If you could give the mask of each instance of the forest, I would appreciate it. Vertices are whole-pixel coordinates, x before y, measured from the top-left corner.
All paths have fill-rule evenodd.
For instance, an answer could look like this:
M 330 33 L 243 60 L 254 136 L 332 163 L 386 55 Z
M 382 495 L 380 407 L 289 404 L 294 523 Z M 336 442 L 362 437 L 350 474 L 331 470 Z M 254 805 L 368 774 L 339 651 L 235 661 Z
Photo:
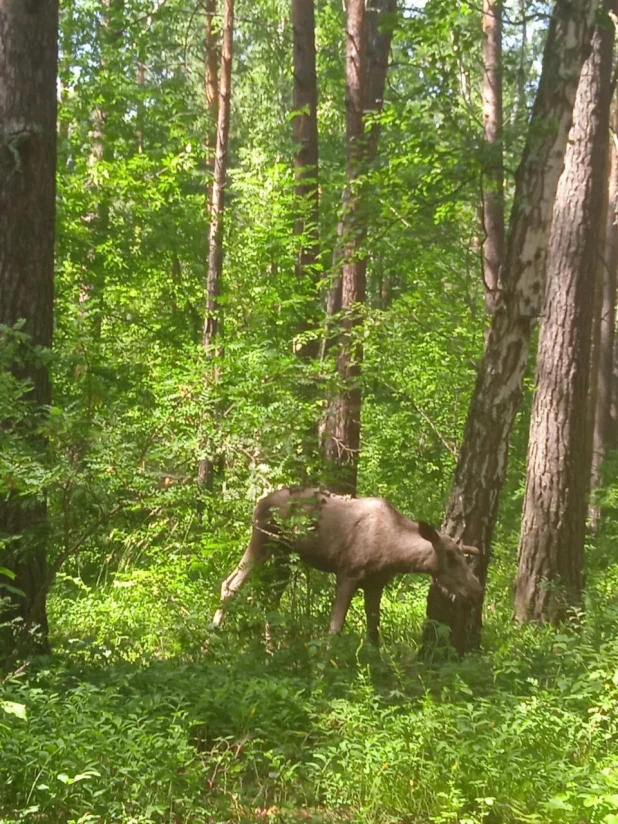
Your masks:
M 618 97 L 617 0 L 0 0 L 0 824 L 618 824 Z

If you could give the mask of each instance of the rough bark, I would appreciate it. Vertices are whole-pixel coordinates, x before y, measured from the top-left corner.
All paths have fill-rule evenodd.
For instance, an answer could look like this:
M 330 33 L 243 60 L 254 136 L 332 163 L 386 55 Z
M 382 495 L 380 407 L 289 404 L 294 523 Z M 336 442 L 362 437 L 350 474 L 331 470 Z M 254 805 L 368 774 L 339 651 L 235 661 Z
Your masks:
M 366 260 L 363 249 L 367 229 L 366 216 L 363 212 L 363 193 L 360 183 L 366 148 L 363 113 L 366 77 L 367 39 L 365 0 L 348 0 L 346 34 L 346 133 L 347 163 L 341 234 L 342 242 L 341 307 L 343 313 L 341 335 L 337 360 L 337 372 L 340 384 L 338 392 L 331 402 L 326 423 L 325 454 L 328 465 L 329 484 L 337 491 L 355 495 L 360 439 L 361 390 L 359 382 L 362 358 L 362 346 L 357 332 L 362 319 L 359 309 L 365 303 L 366 283 Z
M 207 184 L 207 207 L 209 219 L 212 206 L 212 197 L 214 178 L 215 159 L 218 113 L 219 93 L 217 37 L 214 28 L 217 0 L 206 0 L 205 9 L 204 56 L 204 102 L 207 121 L 204 142 L 206 168 L 208 177 Z
M 600 306 L 598 342 L 598 358 L 591 483 L 592 491 L 599 486 L 601 477 L 601 467 L 606 453 L 612 444 L 612 418 L 611 414 L 616 312 L 618 253 L 618 228 L 616 224 L 616 212 L 618 204 L 618 156 L 614 140 L 610 140 L 609 150 L 609 167 L 605 232 L 601 245 L 601 251 L 599 263 Z M 618 106 L 615 98 L 612 120 L 612 129 L 614 136 L 618 133 Z M 601 515 L 597 506 L 592 511 L 593 523 L 597 523 Z
M 500 493 L 506 473 L 510 433 L 521 400 L 523 379 L 528 359 L 533 324 L 540 312 L 544 289 L 547 243 L 557 183 L 561 172 L 568 133 L 572 120 L 573 103 L 596 9 L 596 0 L 558 0 L 551 18 L 543 59 L 543 67 L 522 159 L 516 174 L 514 203 L 511 212 L 504 264 L 499 285 L 501 300 L 493 315 L 484 353 L 470 405 L 460 454 L 443 523 L 443 531 L 479 548 L 482 553 L 475 567 L 481 583 L 485 584 Z M 454 605 L 433 585 L 428 598 L 427 615 L 430 620 L 449 625 L 451 641 L 460 653 L 480 646 L 481 607 L 470 609 L 461 604 Z M 429 623 L 425 642 L 432 645 L 435 635 Z
M 609 449 L 612 450 L 618 449 L 618 335 L 615 335 L 614 346 L 612 384 L 610 412 L 610 432 Z
M 293 140 L 296 145 L 295 162 L 295 191 L 301 213 L 295 227 L 296 234 L 303 238 L 297 262 L 297 272 L 300 277 L 308 276 L 315 281 L 319 252 L 318 135 L 314 0 L 292 0 L 291 10 L 293 33 L 293 108 L 295 112 L 293 122 Z M 318 352 L 307 352 L 313 357 Z
M 209 200 L 209 226 L 205 315 L 203 328 L 202 341 L 205 352 L 208 357 L 221 355 L 220 339 L 222 321 L 219 300 L 223 263 L 223 225 L 225 205 L 225 192 L 228 162 L 231 96 L 234 19 L 234 0 L 224 0 L 221 42 L 221 55 L 217 101 L 216 105 L 217 113 L 216 146 L 215 150 L 212 188 Z M 198 483 L 202 486 L 208 488 L 212 482 L 214 467 L 212 459 L 201 459 L 198 468 Z M 212 92 L 212 69 L 208 69 L 211 90 L 207 92 L 207 101 Z M 218 373 L 215 365 L 210 379 L 216 382 L 218 378 Z
M 218 0 L 206 0 L 205 11 L 204 52 L 204 103 L 207 121 L 204 138 L 204 150 L 206 177 L 206 197 L 205 202 L 208 219 L 209 231 L 208 245 L 206 253 L 207 267 L 206 277 L 207 281 L 207 293 L 205 323 L 202 331 L 204 348 L 209 356 L 218 325 L 216 316 L 209 332 L 213 336 L 207 338 L 208 312 L 217 310 L 216 303 L 221 272 L 211 278 L 211 264 L 217 262 L 210 255 L 210 243 L 214 214 L 213 196 L 215 185 L 215 169 L 219 116 L 219 74 L 218 67 L 219 53 L 216 34 L 214 28 L 214 20 Z M 198 484 L 203 487 L 210 487 L 213 476 L 213 461 L 209 458 L 201 458 L 198 464 Z M 217 380 L 216 368 L 210 378 Z M 201 519 L 201 504 L 198 504 L 198 512 Z M 226 169 L 223 169 L 223 181 L 225 181 Z
M 502 0 L 483 0 L 482 84 L 483 150 L 482 188 L 482 218 L 484 237 L 482 244 L 482 267 L 485 290 L 485 310 L 492 314 L 498 303 L 498 289 L 500 268 L 503 262 L 505 242 L 503 150 L 502 145 L 503 117 L 502 70 Z
M 52 342 L 56 143 L 56 95 L 58 19 L 58 2 L 53 0 L 33 4 L 17 0 L 0 0 L 0 192 L 0 324 L 12 326 L 21 320 L 34 345 L 50 347 Z M 37 624 L 40 629 L 40 646 L 47 648 L 47 620 L 45 607 L 46 575 L 46 508 L 44 503 L 10 498 L 0 503 L 0 538 L 9 542 L 0 545 L 0 565 L 17 573 L 14 585 L 26 594 L 0 613 L 0 622 L 17 617 L 22 619 L 26 630 Z M 43 415 L 52 398 L 46 366 L 22 366 L 15 363 L 14 374 L 32 380 L 31 399 L 35 406 L 35 419 Z M 0 657 L 11 653 L 12 639 L 3 632 L 0 636 Z M 33 437 L 32 433 L 24 429 L 24 437 Z
M 531 419 L 527 475 L 515 597 L 515 616 L 520 620 L 560 621 L 565 618 L 569 607 L 580 604 L 583 590 L 584 546 L 591 459 L 588 407 L 591 345 L 598 246 L 601 224 L 608 144 L 613 42 L 613 29 L 604 19 L 593 35 L 591 53 L 583 68 L 574 109 L 574 121 L 565 158 L 565 168 L 558 186 L 551 233 L 544 319 L 541 326 L 537 363 L 536 386 Z
M 342 311 L 341 332 L 338 342 L 337 372 L 340 383 L 339 390 L 329 402 L 323 429 L 325 455 L 328 466 L 329 481 L 334 489 L 354 495 L 356 491 L 360 437 L 361 398 L 360 377 L 363 352 L 358 332 L 366 295 L 366 257 L 363 249 L 367 232 L 367 203 L 362 184 L 363 175 L 376 157 L 379 137 L 379 123 L 375 120 L 365 132 L 364 112 L 380 113 L 382 106 L 397 0 L 375 0 L 366 7 L 362 3 L 350 0 L 347 9 L 346 97 L 347 178 L 344 194 L 342 218 L 338 227 L 338 238 L 334 259 L 334 268 L 341 267 L 341 276 L 335 280 L 329 292 L 327 304 L 327 320 Z
M 234 0 L 224 0 L 223 11 L 221 62 L 218 95 L 218 107 L 216 145 L 208 246 L 208 262 L 206 306 L 203 334 L 203 344 L 206 351 L 211 353 L 218 332 L 220 321 L 220 308 L 218 304 L 223 260 L 222 236 L 229 140 L 234 17 Z

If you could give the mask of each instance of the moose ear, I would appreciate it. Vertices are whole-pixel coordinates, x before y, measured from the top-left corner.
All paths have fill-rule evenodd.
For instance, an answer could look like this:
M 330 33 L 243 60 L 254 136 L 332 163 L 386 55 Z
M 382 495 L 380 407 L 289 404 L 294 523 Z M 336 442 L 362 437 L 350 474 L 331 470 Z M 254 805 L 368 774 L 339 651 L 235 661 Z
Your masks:
M 480 551 L 477 547 L 468 545 L 461 545 L 461 549 L 464 555 L 475 556 L 480 556 Z
M 428 523 L 423 521 L 418 521 L 418 530 L 420 535 L 423 539 L 428 541 L 434 545 L 441 542 L 438 534 L 436 530 Z

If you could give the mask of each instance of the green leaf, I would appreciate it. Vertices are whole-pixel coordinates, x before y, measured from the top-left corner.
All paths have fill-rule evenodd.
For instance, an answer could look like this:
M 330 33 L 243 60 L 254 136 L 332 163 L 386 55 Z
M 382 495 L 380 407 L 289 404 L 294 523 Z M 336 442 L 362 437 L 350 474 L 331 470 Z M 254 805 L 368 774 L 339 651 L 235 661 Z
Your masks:
M 27 717 L 27 713 L 25 705 L 20 703 L 4 700 L 0 700 L 0 707 L 5 713 L 14 715 L 26 721 Z

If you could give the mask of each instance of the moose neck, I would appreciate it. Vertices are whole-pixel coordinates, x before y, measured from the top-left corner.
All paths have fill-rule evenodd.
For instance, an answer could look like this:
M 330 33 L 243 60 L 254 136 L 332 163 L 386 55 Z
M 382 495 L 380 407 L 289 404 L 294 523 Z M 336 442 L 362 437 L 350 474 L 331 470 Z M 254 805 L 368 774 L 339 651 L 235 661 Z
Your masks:
M 391 550 L 395 560 L 402 571 L 434 574 L 436 570 L 436 558 L 435 551 L 431 543 L 421 537 L 412 526 L 401 531 L 391 544 Z

